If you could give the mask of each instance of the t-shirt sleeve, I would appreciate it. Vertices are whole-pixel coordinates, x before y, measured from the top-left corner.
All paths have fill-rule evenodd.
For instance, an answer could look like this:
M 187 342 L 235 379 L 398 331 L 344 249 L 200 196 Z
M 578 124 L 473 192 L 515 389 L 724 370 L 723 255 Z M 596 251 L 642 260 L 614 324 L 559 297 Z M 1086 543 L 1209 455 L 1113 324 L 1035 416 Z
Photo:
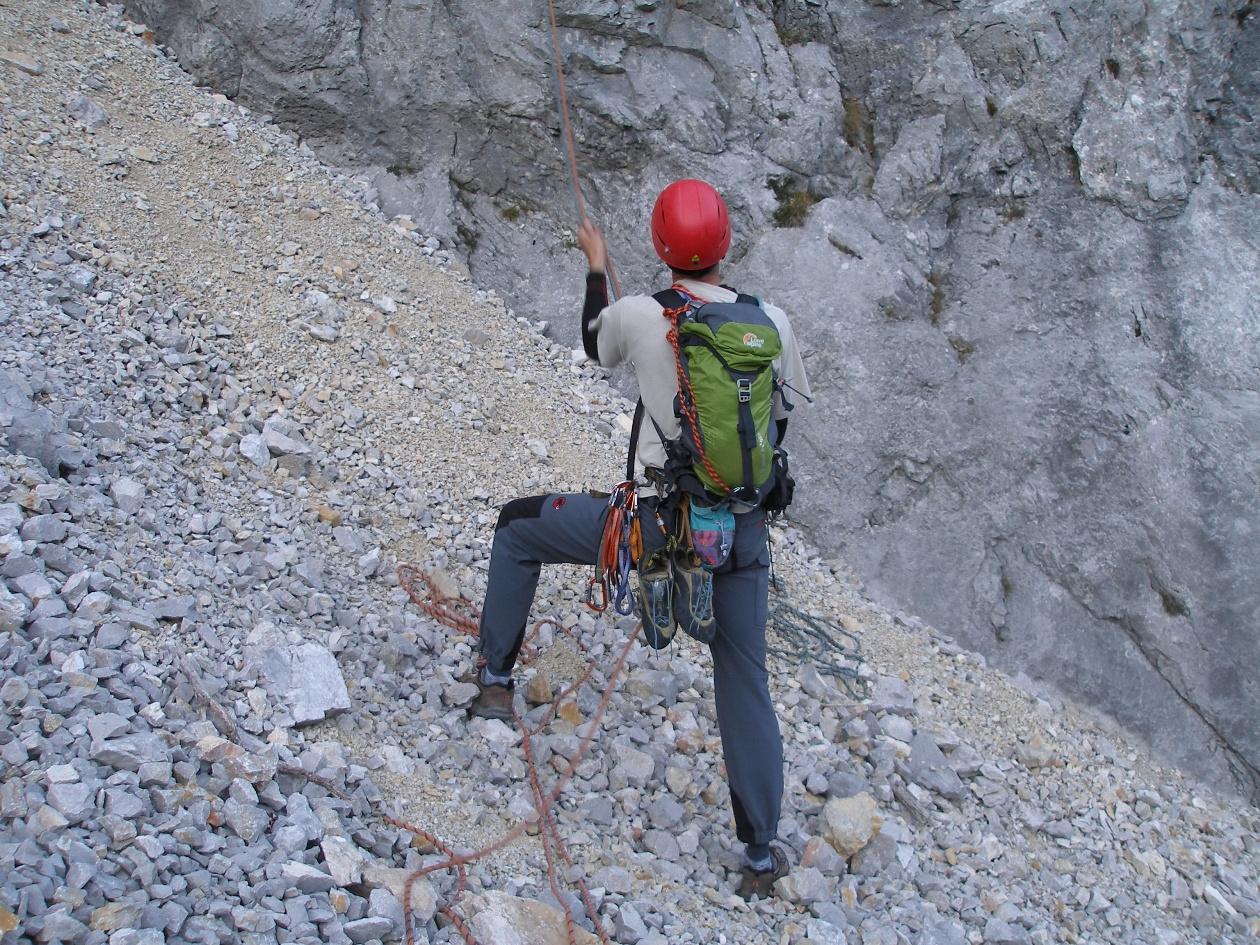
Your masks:
M 786 387 L 775 395 L 773 403 L 773 415 L 776 420 L 792 417 L 789 405 L 794 409 L 807 405 L 812 394 L 798 344 L 786 313 L 774 306 L 767 306 L 766 310 L 778 328 L 783 351 L 775 366 L 780 379 Z
M 625 339 L 623 327 L 626 306 L 624 297 L 608 307 L 591 323 L 591 328 L 598 334 L 596 339 L 600 365 L 607 368 L 615 367 L 628 357 L 625 350 Z

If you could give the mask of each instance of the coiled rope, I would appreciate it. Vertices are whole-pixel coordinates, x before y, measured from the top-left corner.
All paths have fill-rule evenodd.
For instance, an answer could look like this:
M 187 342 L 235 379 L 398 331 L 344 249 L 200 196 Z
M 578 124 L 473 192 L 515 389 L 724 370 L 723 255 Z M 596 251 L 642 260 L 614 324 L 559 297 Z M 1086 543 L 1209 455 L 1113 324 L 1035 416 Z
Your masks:
M 767 627 L 784 645 L 774 645 L 767 634 L 767 653 L 783 659 L 800 663 L 811 661 L 827 673 L 835 677 L 853 699 L 859 702 L 868 695 L 868 683 L 858 674 L 857 665 L 861 661 L 860 644 L 856 636 L 835 623 L 803 611 L 786 603 L 785 597 L 777 588 L 770 604 Z

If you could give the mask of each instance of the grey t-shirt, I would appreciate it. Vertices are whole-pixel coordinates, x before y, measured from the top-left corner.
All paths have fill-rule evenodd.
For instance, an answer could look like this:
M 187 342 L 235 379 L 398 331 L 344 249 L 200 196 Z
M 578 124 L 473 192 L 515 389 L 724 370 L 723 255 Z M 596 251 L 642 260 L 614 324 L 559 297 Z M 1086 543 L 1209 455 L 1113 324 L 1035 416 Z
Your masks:
M 673 407 L 678 385 L 674 350 L 666 336 L 669 326 L 661 305 L 651 296 L 627 296 L 604 309 L 592 325 L 597 332 L 600 365 L 610 368 L 628 360 L 634 369 L 647 415 L 670 440 L 679 436 L 681 430 Z M 811 394 L 799 349 L 786 314 L 776 306 L 764 304 L 764 311 L 774 322 L 782 344 L 782 353 L 774 366 L 778 376 L 790 387 L 786 397 L 794 408 L 802 405 Z M 663 468 L 666 458 L 664 448 L 652 422 L 645 418 L 640 431 L 637 451 L 638 467 Z M 680 280 L 677 284 L 697 299 L 713 302 L 735 302 L 736 294 L 722 287 L 691 280 Z M 773 404 L 774 419 L 783 419 L 789 415 L 781 394 L 777 391 Z

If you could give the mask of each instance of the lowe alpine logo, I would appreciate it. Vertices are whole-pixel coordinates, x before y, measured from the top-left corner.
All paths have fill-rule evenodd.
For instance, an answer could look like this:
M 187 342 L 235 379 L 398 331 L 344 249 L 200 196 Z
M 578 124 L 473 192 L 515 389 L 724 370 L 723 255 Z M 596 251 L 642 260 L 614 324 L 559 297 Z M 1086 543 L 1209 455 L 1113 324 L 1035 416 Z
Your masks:
M 745 346 L 752 348 L 761 348 L 764 344 L 764 340 L 752 332 L 748 332 L 743 337 L 743 342 Z

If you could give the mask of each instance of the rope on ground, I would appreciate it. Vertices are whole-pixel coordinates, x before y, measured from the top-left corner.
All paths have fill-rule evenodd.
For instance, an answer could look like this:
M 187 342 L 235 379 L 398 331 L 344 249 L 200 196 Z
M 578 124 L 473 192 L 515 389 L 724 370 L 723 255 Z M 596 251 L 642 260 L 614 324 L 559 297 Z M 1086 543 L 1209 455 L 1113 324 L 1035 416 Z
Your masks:
M 786 596 L 777 589 L 771 601 L 768 626 L 783 645 L 772 645 L 768 636 L 767 653 L 795 662 L 811 661 L 838 680 L 852 698 L 859 701 L 869 695 L 866 681 L 859 676 L 856 666 L 861 660 L 861 647 L 857 637 L 837 624 L 820 617 L 807 613 L 786 603 Z
M 522 645 L 522 663 L 533 659 L 532 641 L 543 626 L 550 625 L 566 635 L 588 659 L 585 672 L 556 695 L 536 726 L 529 728 L 513 709 L 513 716 L 522 739 L 530 787 L 538 819 L 550 889 L 563 910 L 570 945 L 575 945 L 577 924 L 561 890 L 557 872 L 557 859 L 572 867 L 574 863 L 560 835 L 553 807 L 587 752 L 609 704 L 619 675 L 623 672 L 639 629 L 630 635 L 604 685 L 603 696 L 576 751 L 549 790 L 534 758 L 531 740 L 555 719 L 561 705 L 588 680 L 596 668 L 586 645 L 569 628 L 547 617 L 536 622 Z M 413 884 L 427 873 L 455 869 L 458 879 L 455 891 L 439 908 L 470 945 L 477 945 L 463 918 L 455 911 L 455 904 L 467 885 L 466 864 L 502 849 L 527 831 L 527 823 L 523 821 L 492 844 L 461 856 L 427 830 L 387 817 L 386 822 L 430 841 L 447 859 L 409 873 L 404 889 L 404 912 L 407 917 L 407 945 L 415 945 L 411 924 L 411 893 Z M 435 582 L 426 572 L 406 563 L 398 568 L 399 584 L 419 609 L 446 627 L 473 636 L 478 635 L 480 612 L 472 603 L 442 593 Z M 604 945 L 612 945 L 593 905 L 585 880 L 579 878 L 576 884 L 596 933 Z

